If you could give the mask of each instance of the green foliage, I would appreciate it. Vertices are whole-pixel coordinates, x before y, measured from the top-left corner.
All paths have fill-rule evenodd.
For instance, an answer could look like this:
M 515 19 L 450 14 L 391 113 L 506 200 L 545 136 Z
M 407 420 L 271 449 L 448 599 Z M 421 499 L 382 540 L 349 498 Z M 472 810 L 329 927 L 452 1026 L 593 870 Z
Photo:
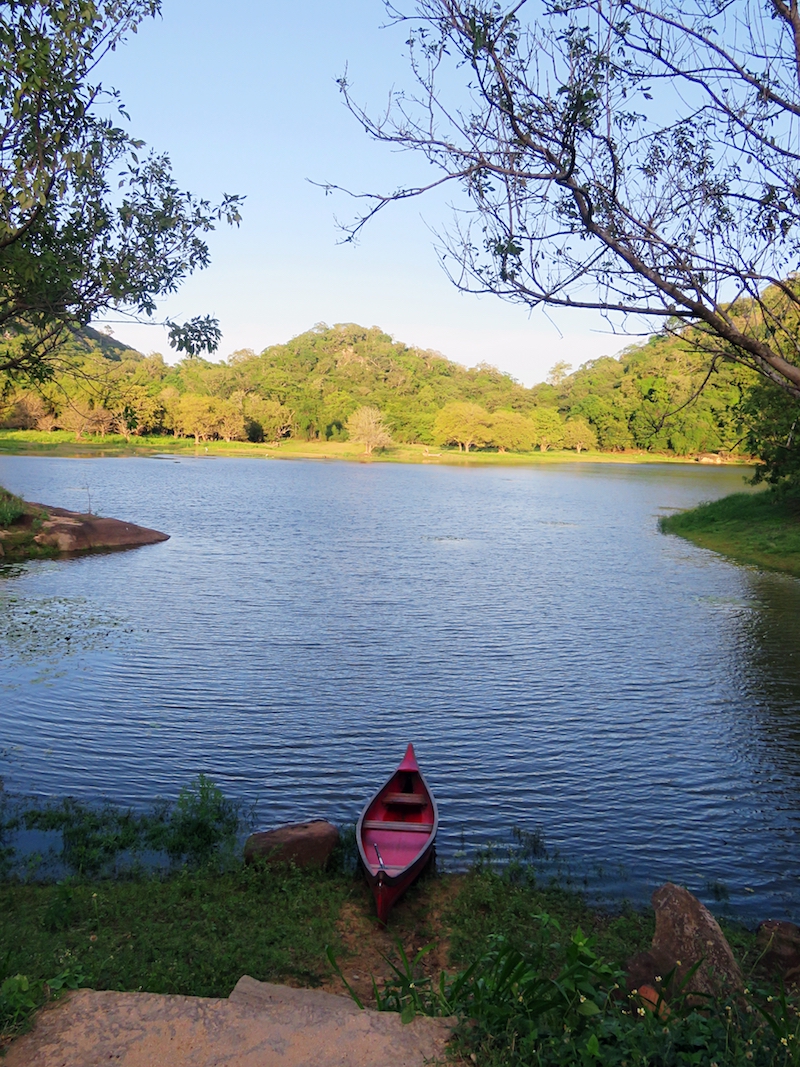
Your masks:
M 533 945 L 523 953 L 505 935 L 490 936 L 486 950 L 455 976 L 425 974 L 422 963 L 432 946 L 425 946 L 410 960 L 399 941 L 395 943 L 396 960 L 389 960 L 393 976 L 374 992 L 379 1009 L 399 1012 L 406 1023 L 418 1015 L 459 1016 L 464 1024 L 459 1031 L 460 1050 L 480 1065 L 503 1067 L 567 1067 L 573 1065 L 633 1065 L 667 1067 L 756 1064 L 775 1067 L 800 1063 L 800 1016 L 785 994 L 749 987 L 742 998 L 704 1002 L 701 1008 L 690 995 L 692 971 L 678 990 L 671 992 L 668 1008 L 659 992 L 655 1004 L 625 990 L 625 968 L 607 961 L 598 951 L 596 939 L 577 928 L 570 937 L 561 938 L 561 924 L 545 912 L 530 916 L 540 931 Z M 347 986 L 331 950 L 328 958 Z M 671 975 L 662 977 L 661 991 L 670 984 Z
M 23 500 L 2 487 L 0 487 L 0 527 L 8 527 L 24 514 L 25 506 Z
M 129 440 L 159 432 L 194 438 L 196 444 L 215 439 L 278 442 L 289 436 L 302 439 L 345 440 L 349 420 L 361 409 L 378 410 L 393 442 L 451 445 L 461 450 L 490 449 L 515 452 L 563 448 L 686 454 L 699 451 L 736 451 L 744 435 L 743 391 L 753 383 L 742 369 L 724 364 L 696 398 L 707 368 L 684 338 L 658 336 L 618 357 L 589 361 L 572 374 L 558 373 L 555 382 L 527 389 L 486 363 L 468 370 L 435 353 L 407 347 L 375 329 L 344 325 L 318 328 L 257 355 L 249 351 L 235 353 L 223 364 L 194 357 L 169 368 L 160 356 L 144 357 L 89 331 L 71 338 L 67 351 L 70 367 L 37 390 L 10 385 L 0 403 L 0 425 L 25 429 L 69 428 L 78 436 L 115 432 Z
M 240 808 L 236 802 L 225 797 L 221 789 L 206 776 L 201 773 L 192 783 L 183 787 L 173 808 L 168 810 L 168 818 L 162 823 L 158 823 L 148 831 L 148 842 L 152 847 L 161 848 L 174 860 L 184 860 L 194 867 L 209 863 L 227 847 L 234 845 L 240 822 Z
M 787 397 L 784 391 L 769 383 L 759 382 L 748 392 L 743 405 L 743 412 L 748 422 L 747 443 L 749 449 L 764 462 L 755 470 L 754 483 L 765 482 L 774 487 L 780 497 L 800 499 L 800 399 Z
M 473 445 L 479 447 L 487 444 L 492 438 L 491 419 L 487 411 L 477 403 L 462 401 L 455 401 L 445 405 L 438 413 L 434 422 L 433 431 L 435 442 L 443 444 L 457 444 L 460 452 L 463 448 L 467 453 Z
M 50 997 L 59 995 L 64 990 L 78 988 L 85 980 L 85 976 L 80 969 L 67 968 L 48 980 L 33 980 L 22 974 L 7 975 L 0 985 L 0 1041 L 7 1040 L 25 1031 L 29 1025 L 34 1012 Z
M 0 320 L 4 333 L 0 370 L 41 383 L 51 377 L 73 331 L 107 308 L 120 307 L 152 317 L 159 296 L 175 291 L 186 277 L 210 262 L 204 235 L 222 220 L 238 224 L 240 197 L 227 196 L 216 206 L 178 188 L 167 156 L 142 151 L 143 145 L 106 116 L 110 113 L 125 114 L 115 92 L 106 90 L 97 82 L 97 64 L 146 18 L 160 12 L 160 0 L 97 0 L 30 0 L 4 5 L 0 14 L 0 112 L 4 132 L 0 185 Z M 170 324 L 170 344 L 188 354 L 215 349 L 221 333 L 215 320 L 201 316 L 184 325 Z

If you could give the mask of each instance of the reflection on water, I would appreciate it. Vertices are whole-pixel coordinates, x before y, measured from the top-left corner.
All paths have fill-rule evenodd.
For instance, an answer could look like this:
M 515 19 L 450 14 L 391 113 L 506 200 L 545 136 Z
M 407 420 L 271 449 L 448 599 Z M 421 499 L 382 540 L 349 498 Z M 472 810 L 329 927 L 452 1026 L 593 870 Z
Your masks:
M 349 821 L 412 740 L 441 807 L 440 854 L 451 863 L 478 844 L 510 840 L 512 826 L 542 829 L 547 843 L 578 871 L 604 870 L 603 893 L 640 900 L 668 877 L 701 893 L 716 882 L 727 888 L 734 911 L 754 917 L 793 915 L 800 900 L 798 750 L 800 582 L 739 567 L 656 530 L 658 514 L 743 488 L 741 470 L 583 463 L 517 469 L 192 459 L 71 460 L 1 457 L 0 482 L 30 498 L 80 508 L 88 490 L 96 510 L 170 532 L 171 541 L 137 551 L 19 567 L 1 583 L 3 665 L 0 749 L 13 749 L 5 774 L 7 788 L 147 804 L 203 771 L 251 805 L 263 826 L 318 815 Z

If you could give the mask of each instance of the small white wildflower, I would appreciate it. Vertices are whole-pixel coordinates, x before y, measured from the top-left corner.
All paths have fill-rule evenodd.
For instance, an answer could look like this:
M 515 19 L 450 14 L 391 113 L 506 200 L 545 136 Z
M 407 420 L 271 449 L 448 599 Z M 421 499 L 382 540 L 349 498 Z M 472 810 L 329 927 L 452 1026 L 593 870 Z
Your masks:
M 586 997 L 584 995 L 580 995 L 579 997 L 580 1003 L 584 1003 L 586 1001 Z
M 642 1007 L 637 1008 L 637 1012 L 640 1016 L 644 1017 L 646 1013 L 646 1010 Z

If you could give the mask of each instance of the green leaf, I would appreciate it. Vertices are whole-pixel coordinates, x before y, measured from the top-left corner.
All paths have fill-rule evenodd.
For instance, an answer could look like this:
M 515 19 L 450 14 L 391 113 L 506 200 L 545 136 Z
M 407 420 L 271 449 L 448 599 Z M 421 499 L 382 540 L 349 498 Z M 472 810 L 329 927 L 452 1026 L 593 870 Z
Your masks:
M 587 999 L 578 1005 L 577 1011 L 581 1016 L 590 1017 L 600 1013 L 600 1009 L 595 1002 Z

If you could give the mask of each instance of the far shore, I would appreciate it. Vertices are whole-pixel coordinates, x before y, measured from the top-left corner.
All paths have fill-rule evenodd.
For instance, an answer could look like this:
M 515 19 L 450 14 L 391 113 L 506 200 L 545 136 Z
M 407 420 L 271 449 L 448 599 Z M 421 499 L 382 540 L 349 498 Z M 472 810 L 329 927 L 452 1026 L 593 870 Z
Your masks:
M 652 464 L 678 464 L 752 466 L 754 462 L 747 457 L 726 457 L 709 454 L 684 456 L 636 451 L 612 452 L 561 450 L 535 451 L 522 453 L 478 451 L 463 452 L 457 449 L 416 444 L 400 444 L 366 455 L 362 446 L 353 442 L 284 440 L 278 443 L 263 443 L 212 441 L 197 443 L 192 439 L 167 436 L 132 437 L 129 441 L 119 435 L 77 437 L 72 431 L 51 431 L 0 430 L 0 454 L 41 455 L 78 458 L 172 454 L 199 457 L 241 457 L 279 459 L 335 460 L 351 462 L 438 464 L 469 466 L 516 466 L 554 463 L 593 462 Z

